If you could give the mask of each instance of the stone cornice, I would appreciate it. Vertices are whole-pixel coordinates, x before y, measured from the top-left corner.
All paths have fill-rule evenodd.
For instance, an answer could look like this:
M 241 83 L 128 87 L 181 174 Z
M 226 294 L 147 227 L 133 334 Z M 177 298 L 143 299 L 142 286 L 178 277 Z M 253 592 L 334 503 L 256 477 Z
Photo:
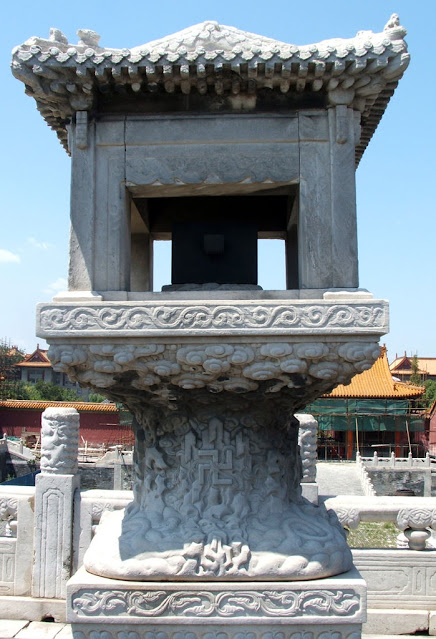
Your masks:
M 67 142 L 66 126 L 78 111 L 95 111 L 98 94 L 125 92 L 131 96 L 152 93 L 156 91 L 206 94 L 254 96 L 260 89 L 275 89 L 283 94 L 308 92 L 327 94 L 328 104 L 346 104 L 362 113 L 362 138 L 356 150 L 356 159 L 359 160 L 375 129 L 398 82 L 410 62 L 404 37 L 406 33 L 395 13 L 380 34 L 362 30 L 352 39 L 332 39 L 309 45 L 295 46 L 208 21 L 166 37 L 132 49 L 103 48 L 98 46 L 99 35 L 86 30 L 78 30 L 81 39 L 77 45 L 70 45 L 67 39 L 58 29 L 52 29 L 48 39 L 33 37 L 13 50 L 12 73 L 25 84 L 27 94 L 35 98 L 38 108 L 48 124 L 55 130 L 66 148 Z

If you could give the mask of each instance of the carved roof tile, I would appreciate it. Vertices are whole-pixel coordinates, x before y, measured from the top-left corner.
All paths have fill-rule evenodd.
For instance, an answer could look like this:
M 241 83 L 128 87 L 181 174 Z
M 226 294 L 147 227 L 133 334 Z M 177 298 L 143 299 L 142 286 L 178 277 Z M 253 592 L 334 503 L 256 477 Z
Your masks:
M 375 129 L 398 82 L 410 62 L 404 37 L 407 31 L 400 25 L 398 16 L 394 13 L 382 32 L 361 31 L 352 39 L 337 38 L 302 46 L 293 45 L 210 21 L 195 25 L 171 35 L 131 49 L 104 48 L 99 46 L 99 35 L 87 29 L 78 30 L 79 44 L 71 45 L 61 31 L 52 28 L 48 39 L 33 37 L 13 50 L 12 73 L 26 85 L 26 93 L 35 98 L 39 110 L 49 125 L 54 128 L 65 147 L 67 142 L 66 125 L 78 110 L 93 110 L 99 91 L 109 92 L 122 88 L 134 94 L 152 92 L 159 86 L 165 91 L 204 92 L 204 77 L 207 77 L 207 91 L 216 93 L 255 91 L 266 88 L 283 92 L 330 92 L 336 89 L 347 89 L 351 106 L 362 113 L 362 137 L 355 157 L 359 160 Z M 226 73 L 239 74 L 239 84 L 222 81 Z

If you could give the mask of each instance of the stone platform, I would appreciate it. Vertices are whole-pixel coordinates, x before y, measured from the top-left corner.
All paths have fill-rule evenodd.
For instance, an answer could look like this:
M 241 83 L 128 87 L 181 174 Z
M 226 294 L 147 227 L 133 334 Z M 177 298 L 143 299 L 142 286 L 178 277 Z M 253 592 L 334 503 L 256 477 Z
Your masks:
M 132 631 L 135 639 L 157 637 L 157 632 L 164 639 L 172 637 L 178 632 L 193 639 L 207 639 L 220 635 L 220 639 L 232 639 L 248 632 L 255 638 L 270 639 L 279 631 L 288 638 L 309 630 L 314 639 L 327 636 L 325 632 L 334 631 L 337 639 L 356 639 L 361 636 L 361 627 L 366 618 L 366 584 L 355 569 L 339 576 L 310 581 L 241 583 L 217 582 L 141 582 L 114 580 L 91 575 L 82 568 L 70 579 L 67 589 L 67 621 L 71 623 L 75 634 L 82 639 L 94 637 L 94 630 L 107 632 L 103 637 L 114 638 L 129 637 L 126 626 Z

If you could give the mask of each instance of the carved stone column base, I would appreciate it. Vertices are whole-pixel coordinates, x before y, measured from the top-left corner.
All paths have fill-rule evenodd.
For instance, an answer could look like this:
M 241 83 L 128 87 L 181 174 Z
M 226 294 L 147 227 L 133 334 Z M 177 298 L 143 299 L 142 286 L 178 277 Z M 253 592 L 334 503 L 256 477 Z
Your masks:
M 304 632 L 311 632 L 312 639 L 360 639 L 362 623 L 366 620 L 366 584 L 355 569 L 340 576 L 319 580 L 292 582 L 260 582 L 252 583 L 204 582 L 200 583 L 160 582 L 132 582 L 102 578 L 89 574 L 82 567 L 69 582 L 67 592 L 67 619 L 72 625 L 75 639 L 119 639 L 128 636 L 133 639 L 173 639 L 236 639 L 250 633 L 251 639 L 297 639 Z

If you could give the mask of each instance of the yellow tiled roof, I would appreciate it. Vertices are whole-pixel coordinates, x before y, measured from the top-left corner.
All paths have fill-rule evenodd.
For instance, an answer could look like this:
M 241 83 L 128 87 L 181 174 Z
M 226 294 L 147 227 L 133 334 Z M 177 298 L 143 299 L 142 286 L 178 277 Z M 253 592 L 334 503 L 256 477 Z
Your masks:
M 24 360 L 14 365 L 20 367 L 52 367 L 47 355 L 48 351 L 47 349 L 40 349 L 38 345 L 34 352 L 29 354 L 26 354 Z
M 118 408 L 115 404 L 107 403 L 75 402 L 49 401 L 23 400 L 4 400 L 0 402 L 0 408 L 31 409 L 44 409 L 50 407 L 65 407 L 74 408 L 79 411 L 92 412 L 118 412 Z
M 424 393 L 425 388 L 393 380 L 389 367 L 387 357 L 386 348 L 382 346 L 380 355 L 374 364 L 370 369 L 355 376 L 348 385 L 339 385 L 330 393 L 322 397 L 351 398 L 396 398 L 419 397 Z
M 413 371 L 408 363 L 412 360 L 412 356 L 408 357 L 404 356 L 403 357 L 397 358 L 390 364 L 390 369 L 393 374 L 397 373 L 400 374 L 411 375 Z M 418 374 L 436 375 L 436 358 L 427 358 L 417 358 L 418 370 Z M 406 364 L 404 368 L 399 366 L 404 363 Z
M 15 366 L 20 367 L 26 367 L 45 368 L 45 367 L 49 368 L 51 367 L 51 363 L 49 361 L 45 362 L 40 361 L 36 362 L 30 362 L 23 360 L 25 361 L 15 364 Z

